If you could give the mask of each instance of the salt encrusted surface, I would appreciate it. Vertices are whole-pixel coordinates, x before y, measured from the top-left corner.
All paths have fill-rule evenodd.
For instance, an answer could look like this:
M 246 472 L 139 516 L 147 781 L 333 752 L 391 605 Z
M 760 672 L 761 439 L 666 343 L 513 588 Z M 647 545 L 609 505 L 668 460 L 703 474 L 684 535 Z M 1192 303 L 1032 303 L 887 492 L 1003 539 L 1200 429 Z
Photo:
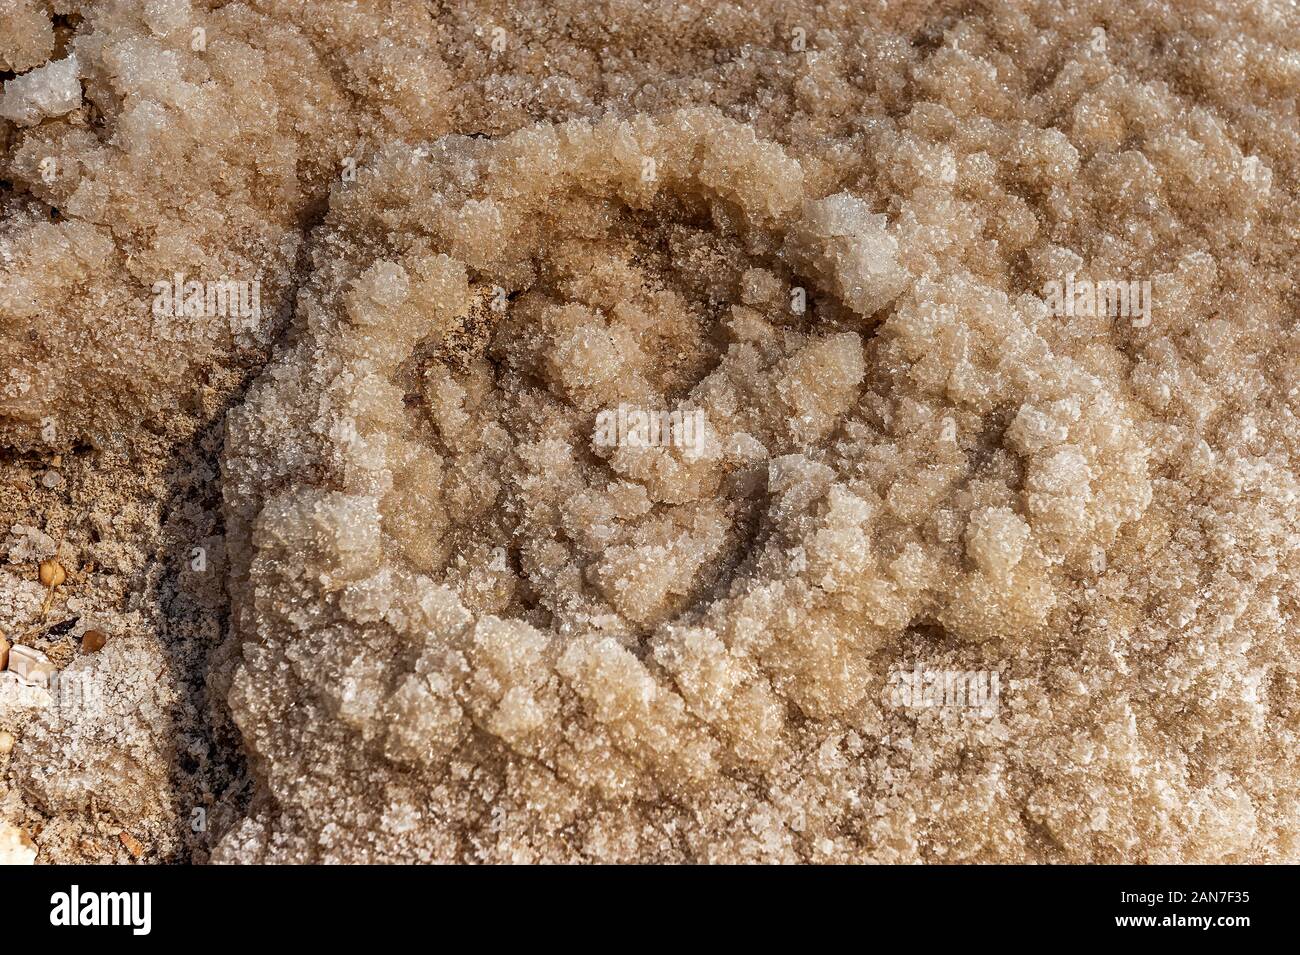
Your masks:
M 152 858 L 274 859 L 666 859 L 1214 861 L 1296 860 L 1297 307 L 1298 15 L 1280 3 L 1045 3 L 975 12 L 963 4 L 890 5 L 460 4 L 434 15 L 426 3 L 11 3 L 0 52 L 24 115 L 0 121 L 0 432 L 6 564 L 0 570 L 0 630 L 22 635 L 41 611 L 31 563 L 59 541 L 80 571 L 56 609 L 79 602 L 75 629 L 29 641 L 115 693 L 103 710 L 4 712 L 18 745 L 0 764 L 1 851 L 64 860 L 127 858 L 117 835 L 129 822 Z M 254 330 L 179 336 L 149 315 L 150 283 L 174 274 L 260 279 L 265 320 Z M 708 454 L 592 447 L 594 414 L 618 402 L 705 409 L 714 442 Z M 917 661 L 936 669 L 999 671 L 1004 683 L 993 721 L 886 705 L 884 677 Z M 1043 288 L 1065 276 L 1152 280 L 1153 321 L 1047 314 Z M 281 348 L 230 423 L 224 455 L 233 626 L 222 652 L 209 657 L 225 619 L 215 429 L 277 340 Z M 108 650 L 73 661 L 73 641 L 93 616 L 112 632 Z M 254 779 L 246 786 L 225 720 L 228 699 Z M 197 545 L 213 555 L 208 572 L 185 569 Z M 81 88 L 50 82 L 74 58 Z M 789 311 L 794 287 L 807 288 L 808 312 Z M 514 295 L 495 313 L 495 284 Z
M 0 0 L 0 15 L 6 28 L 0 35 L 0 69 L 22 72 L 44 63 L 49 57 L 55 42 L 53 25 L 43 3 L 38 0 Z
M 229 419 L 225 478 L 239 655 L 228 699 L 275 809 L 262 806 L 218 848 L 221 859 L 1075 859 L 1243 857 L 1281 839 L 1229 771 L 1201 777 L 1166 741 L 1159 688 L 1136 675 L 1166 662 L 1122 647 L 1168 633 L 1132 609 L 1159 605 L 1169 578 L 1147 576 L 1165 524 L 1153 502 L 1154 412 L 1059 328 L 1034 295 L 1014 297 L 967 269 L 907 271 L 908 233 L 843 193 L 813 199 L 799 163 L 744 125 L 705 109 L 625 122 L 533 126 L 493 143 L 461 138 L 384 149 L 351 189 L 336 193 L 300 309 L 298 340 Z M 991 723 L 946 725 L 882 708 L 885 675 L 918 654 L 942 655 L 952 669 L 1006 671 L 1006 711 Z M 604 449 L 592 441 L 598 408 L 672 405 L 704 411 L 709 449 L 691 459 L 675 447 Z M 1224 697 L 1204 701 L 1200 732 L 1263 736 L 1255 663 L 1208 594 L 1223 649 L 1213 663 Z M 815 284 L 815 307 L 800 317 L 788 305 L 799 276 Z M 1293 478 L 1281 471 L 1271 522 L 1283 522 Z M 513 297 L 503 315 L 484 307 L 496 286 Z M 479 330 L 477 348 L 449 348 L 469 326 Z

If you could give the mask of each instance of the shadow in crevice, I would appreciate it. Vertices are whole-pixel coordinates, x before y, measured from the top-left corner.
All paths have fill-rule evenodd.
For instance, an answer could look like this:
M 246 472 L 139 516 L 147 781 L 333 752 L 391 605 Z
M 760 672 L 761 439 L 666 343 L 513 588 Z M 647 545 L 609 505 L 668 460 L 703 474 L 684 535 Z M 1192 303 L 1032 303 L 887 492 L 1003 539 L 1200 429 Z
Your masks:
M 221 460 L 228 411 L 240 405 L 278 347 L 291 335 L 295 322 L 298 293 L 310 272 L 312 234 L 325 217 L 328 203 L 320 202 L 309 207 L 302 228 L 303 240 L 270 336 L 270 343 L 244 368 L 218 408 L 205 415 L 192 437 L 177 448 L 167 478 L 168 497 L 161 503 L 159 543 L 152 593 L 158 609 L 159 637 L 177 692 L 170 760 L 170 796 L 181 850 L 173 862 L 206 863 L 221 836 L 244 817 L 254 791 L 240 733 L 234 724 L 226 700 L 212 692 L 209 676 L 230 636 L 231 604 L 226 578 L 225 519 L 222 504 Z
M 209 698 L 208 671 L 228 629 L 230 609 L 223 578 L 225 569 L 219 462 L 226 410 L 243 394 L 242 390 L 208 423 L 190 446 L 180 449 L 168 480 L 169 494 L 161 509 L 160 548 L 155 596 L 158 607 L 159 639 L 177 693 L 169 767 L 170 794 L 181 852 L 174 862 L 206 862 L 215 839 L 241 816 L 247 797 L 247 776 L 241 741 L 224 700 Z

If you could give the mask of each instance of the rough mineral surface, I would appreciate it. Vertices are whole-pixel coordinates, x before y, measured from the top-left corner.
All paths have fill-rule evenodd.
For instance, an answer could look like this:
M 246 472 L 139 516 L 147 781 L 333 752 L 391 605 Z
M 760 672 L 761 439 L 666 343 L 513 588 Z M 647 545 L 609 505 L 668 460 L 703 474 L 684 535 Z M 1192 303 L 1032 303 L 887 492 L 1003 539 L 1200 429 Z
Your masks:
M 0 631 L 60 667 L 56 687 L 26 688 L 0 673 L 0 726 L 16 743 L 0 760 L 0 857 L 30 861 L 160 861 L 583 861 L 1180 862 L 1300 861 L 1300 288 L 1300 13 L 1284 2 L 857 3 L 251 2 L 0 0 L 0 560 Z M 157 313 L 154 285 L 174 278 L 261 283 L 257 321 Z M 990 710 L 897 705 L 890 674 L 916 669 L 997 674 L 1000 690 Z M 1142 314 L 1059 308 L 1049 289 L 1073 283 L 1149 282 Z M 644 411 L 699 423 L 688 441 L 606 438 L 610 417 Z M 56 555 L 72 572 L 59 589 L 41 587 L 35 566 Z M 100 653 L 78 652 L 87 629 L 109 635 Z

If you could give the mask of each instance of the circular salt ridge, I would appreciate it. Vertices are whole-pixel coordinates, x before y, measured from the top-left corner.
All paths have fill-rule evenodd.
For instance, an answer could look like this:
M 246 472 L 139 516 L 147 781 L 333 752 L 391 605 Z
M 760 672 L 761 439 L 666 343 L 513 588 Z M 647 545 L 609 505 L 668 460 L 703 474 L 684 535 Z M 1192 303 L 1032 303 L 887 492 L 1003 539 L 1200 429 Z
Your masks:
M 935 619 L 969 641 L 1032 630 L 1051 608 L 1054 568 L 1076 557 L 1075 538 L 1138 516 L 1145 505 L 1140 454 L 1115 402 L 1033 336 L 1028 308 L 967 280 L 911 283 L 893 257 L 898 248 L 883 219 L 847 194 L 808 200 L 797 162 L 711 110 L 690 110 L 663 119 L 532 127 L 490 144 L 454 136 L 417 152 L 390 146 L 359 177 L 358 190 L 334 197 L 339 216 L 370 216 L 388 232 L 388 248 L 365 246 L 317 276 L 298 350 L 232 417 L 233 459 L 226 499 L 236 502 L 234 562 L 239 577 L 241 520 L 251 521 L 244 561 L 250 589 L 233 588 L 246 649 L 230 695 L 236 720 L 282 781 L 297 767 L 315 774 L 319 743 L 286 745 L 276 718 L 282 658 L 331 723 L 319 733 L 361 743 L 350 759 L 372 770 L 383 761 L 433 774 L 453 758 L 495 769 L 517 760 L 618 805 L 669 797 L 687 804 L 701 792 L 751 802 L 744 779 L 803 758 L 786 722 L 789 706 L 813 720 L 863 720 L 870 655 L 917 620 Z M 965 430 L 984 428 L 1001 406 L 1021 409 L 1007 434 L 1028 463 L 1028 508 L 966 506 L 965 554 L 937 566 L 908 550 L 890 567 L 888 593 L 856 594 L 850 578 L 871 575 L 871 534 L 915 535 L 934 504 L 919 510 L 902 495 L 868 502 L 824 464 L 799 452 L 771 459 L 771 540 L 755 558 L 762 571 L 683 617 L 658 622 L 640 652 L 602 630 L 562 635 L 469 609 L 458 594 L 419 571 L 419 557 L 384 516 L 420 498 L 418 474 L 435 481 L 442 462 L 413 432 L 395 376 L 427 336 L 464 316 L 475 302 L 469 279 L 527 288 L 550 241 L 539 211 L 571 204 L 576 218 L 589 213 L 591 198 L 645 211 L 662 192 L 689 200 L 701 197 L 753 247 L 808 276 L 862 320 L 897 301 L 878 333 L 882 369 L 897 376 L 885 386 L 949 405 Z M 796 407 L 804 389 L 833 371 L 848 382 L 844 404 L 810 435 L 816 445 L 842 418 L 864 375 L 858 335 L 844 331 L 786 356 L 778 389 Z M 761 631 L 779 626 L 783 607 L 807 601 L 829 602 L 828 620 L 858 608 L 845 632 L 774 642 Z M 970 337 L 984 382 L 927 381 L 926 353 L 955 328 Z M 412 230 L 363 204 L 413 185 L 433 189 L 428 227 Z M 270 424 L 284 403 L 305 414 L 315 451 L 294 446 L 294 425 Z M 1028 371 L 1000 367 L 995 354 L 1010 341 Z M 1079 423 L 1098 440 L 1078 446 L 1068 443 Z M 1102 478 L 1116 460 L 1125 479 L 1112 488 Z M 1047 410 L 1031 407 L 1045 393 L 1057 399 Z
M 544 125 L 520 131 L 486 147 L 460 137 L 438 144 L 438 153 L 465 146 L 474 158 L 476 194 L 446 212 L 455 222 L 449 249 L 402 259 L 378 258 L 363 269 L 345 295 L 347 323 L 333 330 L 340 340 L 384 340 L 377 350 L 362 345 L 338 371 L 330 399 L 342 412 L 343 427 L 331 430 L 331 448 L 345 499 L 331 494 L 316 505 L 330 514 L 353 510 L 344 500 L 355 499 L 366 515 L 364 532 L 325 535 L 317 558 L 326 569 L 320 580 L 326 593 L 342 588 L 341 605 L 358 624 L 381 619 L 414 635 L 429 622 L 417 609 L 438 584 L 380 556 L 387 550 L 375 538 L 386 499 L 403 492 L 393 489 L 392 460 L 427 455 L 392 423 L 402 421 L 402 394 L 389 381 L 429 329 L 402 310 L 410 299 L 437 300 L 439 317 L 449 318 L 469 308 L 468 267 L 490 281 L 517 281 L 517 262 L 541 254 L 548 236 L 526 227 L 536 207 L 576 194 L 612 197 L 630 208 L 649 209 L 659 191 L 701 193 L 710 203 L 728 203 L 749 232 L 762 232 L 774 248 L 792 231 L 797 235 L 796 259 L 812 265 L 824 244 L 852 249 L 859 236 L 851 217 L 827 217 L 824 206 L 842 204 L 836 199 L 804 204 L 801 167 L 775 144 L 760 142 L 746 126 L 725 120 L 714 110 L 685 110 L 660 123 L 643 118 L 631 123 Z M 595 636 L 561 645 L 525 624 L 487 618 L 455 638 L 477 647 L 492 641 L 491 632 L 503 627 L 513 640 L 539 643 L 535 665 L 503 691 L 496 709 L 470 706 L 477 723 L 526 753 L 530 688 L 544 682 L 552 667 L 647 772 L 698 780 L 717 773 L 716 743 L 670 685 L 610 636 Z M 437 760 L 447 747 L 408 745 L 403 716 L 384 714 L 396 724 L 387 754 Z M 418 683 L 405 680 L 395 698 L 398 707 L 441 708 Z M 896 294 L 903 281 L 896 264 L 887 256 L 871 264 Z M 633 718 L 620 717 L 609 700 L 628 701 L 628 681 L 637 685 Z M 758 749 L 769 755 L 776 746 L 782 720 L 778 716 Z M 859 221 L 882 233 L 880 217 L 859 216 Z M 832 288 L 852 266 L 832 267 Z M 384 593 L 382 610 L 375 609 L 375 593 Z M 338 524 L 353 525 L 350 515 L 338 517 Z M 451 597 L 454 615 L 465 609 Z M 464 728 L 445 742 L 460 741 Z M 522 177 L 528 187 L 513 188 Z

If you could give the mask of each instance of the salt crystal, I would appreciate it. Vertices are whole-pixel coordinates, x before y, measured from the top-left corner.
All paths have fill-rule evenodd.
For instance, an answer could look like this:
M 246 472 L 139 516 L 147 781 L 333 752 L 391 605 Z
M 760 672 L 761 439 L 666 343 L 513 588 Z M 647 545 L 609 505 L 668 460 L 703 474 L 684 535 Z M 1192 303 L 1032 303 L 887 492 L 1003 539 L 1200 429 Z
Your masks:
M 5 82 L 3 96 L 0 96 L 0 116 L 23 126 L 31 126 L 46 118 L 65 114 L 81 106 L 82 96 L 77 58 L 73 54 L 62 60 L 53 62 Z

